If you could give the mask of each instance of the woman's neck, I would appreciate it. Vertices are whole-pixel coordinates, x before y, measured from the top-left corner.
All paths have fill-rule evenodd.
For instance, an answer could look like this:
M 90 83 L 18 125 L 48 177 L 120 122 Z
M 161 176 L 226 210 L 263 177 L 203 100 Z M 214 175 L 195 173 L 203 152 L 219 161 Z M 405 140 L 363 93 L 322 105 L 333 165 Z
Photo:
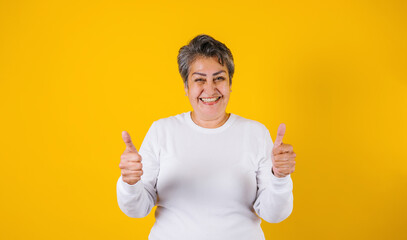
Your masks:
M 196 116 L 196 113 L 192 111 L 191 114 L 191 118 L 196 125 L 206 128 L 217 128 L 221 126 L 227 121 L 230 116 L 230 113 L 226 113 L 226 112 L 222 115 L 214 119 L 207 120 L 201 119 L 200 118 Z

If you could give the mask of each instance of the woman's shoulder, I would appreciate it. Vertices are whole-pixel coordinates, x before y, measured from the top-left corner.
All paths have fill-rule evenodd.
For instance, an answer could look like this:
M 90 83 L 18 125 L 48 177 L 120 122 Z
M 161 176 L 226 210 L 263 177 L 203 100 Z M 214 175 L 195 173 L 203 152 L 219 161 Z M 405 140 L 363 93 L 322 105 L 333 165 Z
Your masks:
M 245 129 L 249 131 L 254 131 L 263 133 L 266 131 L 268 131 L 267 127 L 262 123 L 259 121 L 244 117 L 234 114 L 236 119 L 236 126 L 241 129 Z
M 185 121 L 185 117 L 188 112 L 184 112 L 184 113 L 177 114 L 172 116 L 164 117 L 155 121 L 154 121 L 153 125 L 155 125 L 158 127 L 163 127 L 174 126 L 179 124 L 183 124 Z

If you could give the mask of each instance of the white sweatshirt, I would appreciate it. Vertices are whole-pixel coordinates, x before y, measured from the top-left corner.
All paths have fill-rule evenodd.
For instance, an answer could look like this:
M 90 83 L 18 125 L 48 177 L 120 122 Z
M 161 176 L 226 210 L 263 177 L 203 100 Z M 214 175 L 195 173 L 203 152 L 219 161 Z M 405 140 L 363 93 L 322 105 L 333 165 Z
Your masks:
M 291 214 L 293 207 L 293 184 L 290 175 L 283 178 L 276 177 L 271 173 L 272 163 L 271 157 L 273 144 L 268 129 L 261 123 L 241 117 L 232 113 L 227 121 L 220 127 L 212 129 L 200 127 L 192 121 L 190 111 L 178 115 L 154 121 L 138 151 L 142 158 L 143 174 L 140 181 L 133 185 L 125 183 L 120 175 L 117 185 L 117 198 L 120 209 L 129 217 L 142 218 L 149 214 L 152 208 L 157 205 L 155 216 L 156 220 L 149 236 L 149 240 L 256 240 L 265 239 L 260 224 L 261 218 L 270 223 L 279 223 Z

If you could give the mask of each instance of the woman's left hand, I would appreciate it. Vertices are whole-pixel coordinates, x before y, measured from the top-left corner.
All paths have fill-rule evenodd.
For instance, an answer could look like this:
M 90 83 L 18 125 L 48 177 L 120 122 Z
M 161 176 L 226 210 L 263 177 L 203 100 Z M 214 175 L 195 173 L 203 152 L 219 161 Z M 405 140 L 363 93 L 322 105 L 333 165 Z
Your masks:
M 295 168 L 295 159 L 296 155 L 293 151 L 293 146 L 289 144 L 282 144 L 282 140 L 285 133 L 285 124 L 281 123 L 278 129 L 277 135 L 272 152 L 272 162 L 273 166 L 272 169 L 272 173 L 277 177 L 281 178 L 286 176 L 294 172 Z

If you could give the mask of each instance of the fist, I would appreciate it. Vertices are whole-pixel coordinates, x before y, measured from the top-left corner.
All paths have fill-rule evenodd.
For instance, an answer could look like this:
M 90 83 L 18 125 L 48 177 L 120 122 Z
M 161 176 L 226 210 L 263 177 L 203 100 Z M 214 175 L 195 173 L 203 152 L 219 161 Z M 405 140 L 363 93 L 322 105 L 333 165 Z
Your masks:
M 293 146 L 289 144 L 282 144 L 282 140 L 285 133 L 285 124 L 281 123 L 278 129 L 277 135 L 272 152 L 272 162 L 273 166 L 272 169 L 272 173 L 277 177 L 281 178 L 286 176 L 294 172 L 295 168 L 295 159 L 296 155 L 293 151 Z
M 140 180 L 143 173 L 142 169 L 142 165 L 141 161 L 142 159 L 132 142 L 129 134 L 125 131 L 122 132 L 122 137 L 125 144 L 126 144 L 126 148 L 124 152 L 121 156 L 121 160 L 119 166 L 120 170 L 121 168 L 121 173 L 123 181 L 131 185 L 135 184 Z

